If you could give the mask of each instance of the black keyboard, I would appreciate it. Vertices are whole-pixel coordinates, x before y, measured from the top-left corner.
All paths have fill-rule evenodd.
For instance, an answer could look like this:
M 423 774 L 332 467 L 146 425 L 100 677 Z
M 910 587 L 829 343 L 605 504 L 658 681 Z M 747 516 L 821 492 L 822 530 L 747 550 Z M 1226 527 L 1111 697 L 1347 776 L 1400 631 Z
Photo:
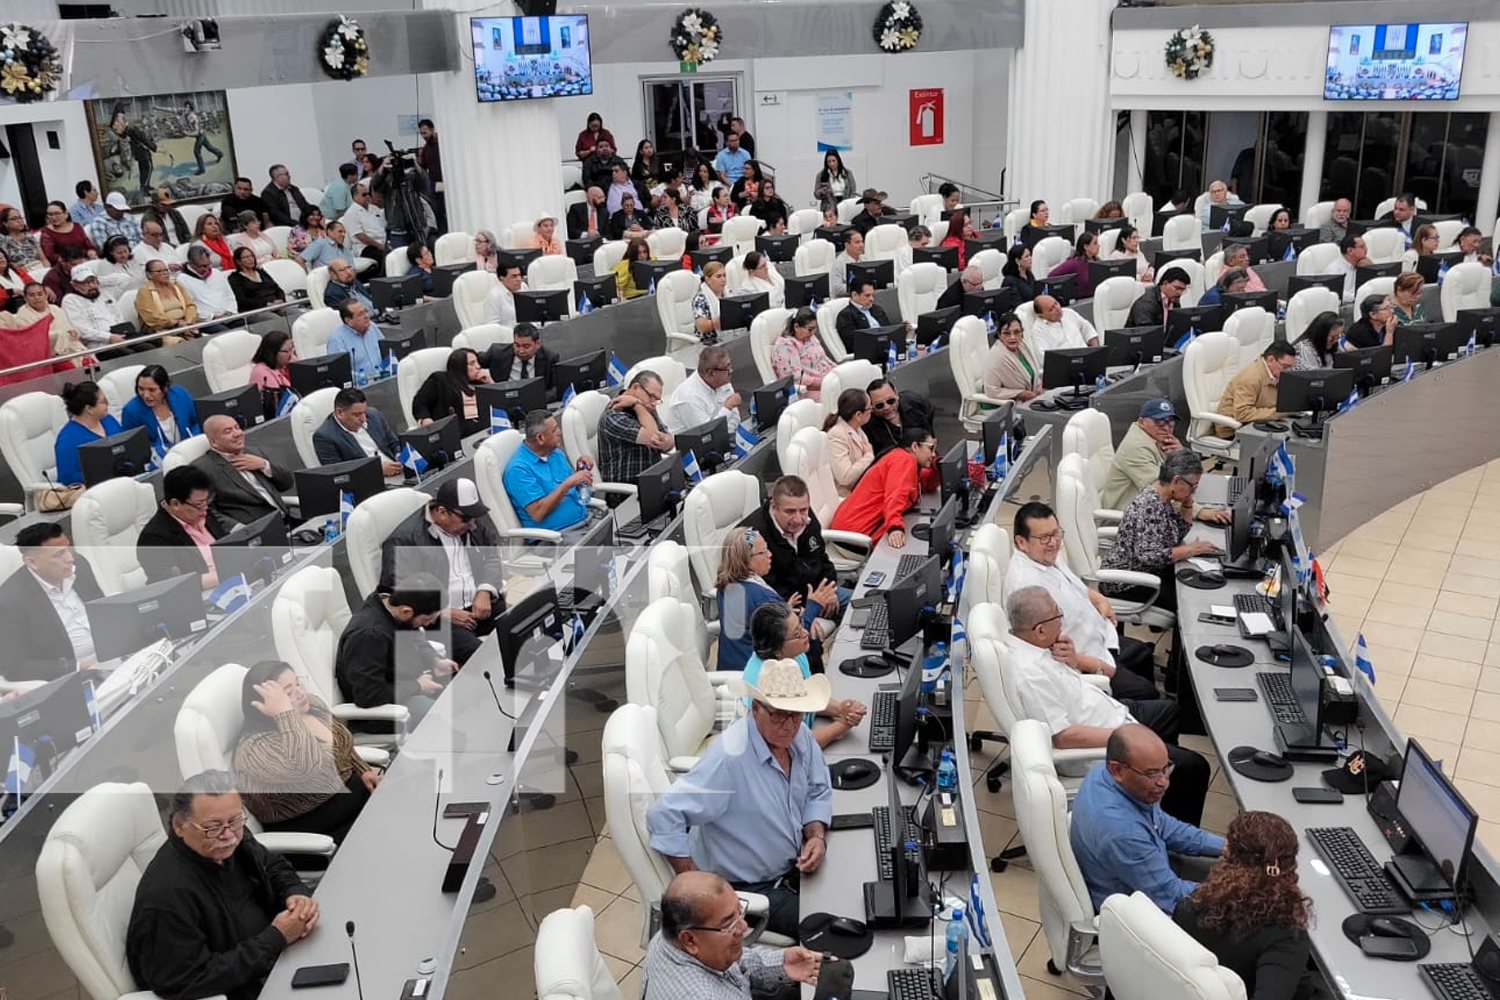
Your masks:
M 1402 899 L 1374 857 L 1353 829 L 1346 827 L 1315 827 L 1306 829 L 1307 838 L 1324 858 L 1360 912 L 1368 914 L 1409 914 L 1412 908 Z
M 898 713 L 899 693 L 893 690 L 877 690 L 874 695 L 869 714 L 870 726 L 868 742 L 868 750 L 872 753 L 888 753 L 894 751 L 896 722 Z
M 925 555 L 905 554 L 900 557 L 892 579 L 893 584 L 900 581 L 920 569 L 929 556 Z
M 890 816 L 888 806 L 876 806 L 871 809 L 880 881 L 891 882 L 894 878 L 891 855 Z M 920 845 L 921 832 L 915 822 L 913 807 L 903 806 L 903 842 Z M 905 851 L 907 859 L 914 862 L 920 860 L 920 847 L 914 847 Z
M 868 650 L 883 650 L 889 645 L 889 617 L 888 606 L 884 598 L 880 596 L 869 607 L 869 613 L 860 637 L 860 648 Z
M 913 967 L 902 967 L 887 969 L 888 994 L 889 1000 L 936 1000 L 937 996 L 933 986 L 931 970 Z
M 1289 674 L 1282 672 L 1260 672 L 1255 675 L 1257 683 L 1268 704 L 1277 723 L 1285 725 L 1305 725 L 1309 722 L 1291 684 Z
M 616 527 L 615 532 L 616 536 L 634 540 L 656 535 L 666 528 L 672 516 L 668 513 L 661 515 L 649 522 L 643 523 L 640 517 L 636 517 Z
M 1238 614 L 1265 613 L 1276 625 L 1281 629 L 1280 612 L 1276 604 L 1267 597 L 1258 593 L 1236 593 L 1233 598 L 1233 604 Z
M 1425 963 L 1418 965 L 1419 972 L 1435 996 L 1442 1000 L 1495 1000 L 1481 978 L 1469 963 Z

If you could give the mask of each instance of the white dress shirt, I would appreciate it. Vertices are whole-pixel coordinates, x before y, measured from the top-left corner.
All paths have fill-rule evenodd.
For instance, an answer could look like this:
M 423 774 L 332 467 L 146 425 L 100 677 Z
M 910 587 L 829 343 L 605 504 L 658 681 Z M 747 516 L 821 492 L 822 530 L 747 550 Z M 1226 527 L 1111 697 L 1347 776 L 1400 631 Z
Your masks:
M 1003 598 L 1007 602 L 1013 593 L 1025 587 L 1040 586 L 1052 595 L 1064 617 L 1062 623 L 1062 633 L 1072 640 L 1079 653 L 1113 664 L 1119 644 L 1119 633 L 1098 611 L 1091 602 L 1087 587 L 1080 578 L 1069 569 L 1059 564 L 1048 566 L 1032 559 L 1017 548 L 1013 553 L 1004 581 Z
M 145 280 L 144 264 L 129 258 L 123 265 L 111 261 L 97 260 L 93 262 L 95 273 L 99 280 L 101 289 L 117 299 L 132 289 L 141 287 Z
M 1013 671 L 1026 719 L 1044 722 L 1053 736 L 1074 725 L 1113 729 L 1133 721 L 1128 710 L 1102 689 L 1084 680 L 1079 673 L 1054 658 L 1049 650 L 1037 647 L 1008 634 L 1003 639 L 1009 654 L 1007 668 Z
M 368 236 L 378 244 L 385 244 L 387 236 L 387 223 L 384 210 L 371 204 L 363 205 L 353 202 L 340 219 L 344 224 L 351 244 L 356 242 L 355 237 L 361 233 Z M 360 249 L 365 245 L 360 243 Z
M 64 296 L 61 306 L 85 346 L 90 348 L 109 344 L 112 326 L 126 322 L 113 297 L 102 291 L 97 299 L 90 299 L 78 293 L 70 293 Z
M 517 322 L 514 295 L 502 283 L 490 291 L 485 298 L 483 306 L 483 322 L 489 324 L 497 324 L 513 328 Z
M 739 423 L 739 414 L 737 410 L 725 408 L 725 402 L 735 391 L 730 382 L 716 389 L 711 389 L 696 371 L 685 379 L 672 394 L 669 407 L 668 429 L 674 432 L 681 432 L 724 416 L 728 417 L 728 431 L 733 435 Z
M 1088 346 L 1088 338 L 1096 335 L 1077 314 L 1065 309 L 1063 313 L 1061 322 L 1051 322 L 1037 318 L 1027 336 L 1039 360 L 1048 350 L 1068 348 L 1083 348 Z
M 1335 260 L 1333 273 L 1344 275 L 1344 287 L 1341 299 L 1344 304 L 1352 304 L 1357 288 L 1357 272 L 1355 266 L 1350 264 L 1342 255 Z
M 186 267 L 177 276 L 177 280 L 193 299 L 199 312 L 200 320 L 238 313 L 238 307 L 232 288 L 229 283 L 229 272 L 211 268 L 208 278 L 201 278 Z
M 85 603 L 74 588 L 76 574 L 70 574 L 59 588 L 50 584 L 28 568 L 33 577 L 47 596 L 67 634 L 74 651 L 75 659 L 80 662 L 95 659 L 95 648 Z

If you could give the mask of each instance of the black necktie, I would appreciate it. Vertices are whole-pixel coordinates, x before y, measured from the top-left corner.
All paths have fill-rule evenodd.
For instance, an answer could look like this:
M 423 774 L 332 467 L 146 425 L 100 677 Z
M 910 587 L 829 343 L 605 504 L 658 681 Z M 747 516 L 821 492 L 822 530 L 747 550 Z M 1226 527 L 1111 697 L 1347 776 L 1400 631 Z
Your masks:
M 530 364 L 529 360 L 523 360 L 521 364 L 521 378 L 525 379 L 530 377 Z

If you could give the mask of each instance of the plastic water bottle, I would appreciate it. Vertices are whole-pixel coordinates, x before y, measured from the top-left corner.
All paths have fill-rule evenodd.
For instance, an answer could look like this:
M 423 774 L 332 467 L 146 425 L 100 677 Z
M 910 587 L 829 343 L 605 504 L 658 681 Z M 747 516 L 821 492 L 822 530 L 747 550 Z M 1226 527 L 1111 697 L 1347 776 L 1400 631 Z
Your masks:
M 934 691 L 947 666 L 948 656 L 946 643 L 939 641 L 934 647 L 923 663 L 922 674 L 920 688 L 922 694 L 929 695 Z
M 919 354 L 918 347 L 914 334 L 911 339 L 908 340 L 906 356 L 908 361 L 916 360 Z
M 968 933 L 966 918 L 966 908 L 962 905 L 958 905 L 953 908 L 953 914 L 947 925 L 946 934 L 946 946 L 942 972 L 944 983 L 948 980 L 957 965 L 960 955 L 967 953 Z
M 593 489 L 591 485 L 587 483 L 583 483 L 578 486 L 578 492 L 581 503 L 586 507 L 589 505 L 593 497 Z M 579 471 L 590 467 L 581 458 L 576 467 Z
M 1100 374 L 1096 377 L 1095 384 L 1095 388 L 1096 392 L 1100 392 L 1104 391 L 1107 385 L 1105 374 Z
M 323 540 L 327 543 L 331 543 L 337 539 L 339 535 L 339 523 L 337 517 L 329 517 L 325 522 L 323 529 Z
M 953 792 L 957 790 L 958 781 L 956 765 L 951 749 L 943 749 L 937 770 L 936 779 L 938 792 Z

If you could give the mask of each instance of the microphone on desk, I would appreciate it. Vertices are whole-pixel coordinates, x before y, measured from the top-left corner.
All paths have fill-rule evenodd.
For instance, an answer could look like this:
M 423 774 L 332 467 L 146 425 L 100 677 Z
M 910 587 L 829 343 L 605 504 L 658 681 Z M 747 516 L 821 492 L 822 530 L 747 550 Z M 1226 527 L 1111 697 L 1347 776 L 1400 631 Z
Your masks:
M 456 850 L 455 846 L 445 845 L 438 837 L 437 828 L 440 811 L 441 789 L 444 773 L 443 769 L 439 767 L 438 772 L 437 788 L 435 792 L 432 823 L 432 838 L 435 844 L 441 848 L 450 852 Z
M 358 1000 L 363 1000 L 362 984 L 355 942 L 355 924 L 353 920 L 347 920 L 345 926 L 345 930 L 350 942 L 353 970 L 355 975 Z
M 492 680 L 492 673 L 488 670 L 483 670 L 483 676 L 491 692 L 498 711 L 507 719 L 512 721 L 516 721 L 516 717 L 507 712 L 502 705 L 495 687 Z

